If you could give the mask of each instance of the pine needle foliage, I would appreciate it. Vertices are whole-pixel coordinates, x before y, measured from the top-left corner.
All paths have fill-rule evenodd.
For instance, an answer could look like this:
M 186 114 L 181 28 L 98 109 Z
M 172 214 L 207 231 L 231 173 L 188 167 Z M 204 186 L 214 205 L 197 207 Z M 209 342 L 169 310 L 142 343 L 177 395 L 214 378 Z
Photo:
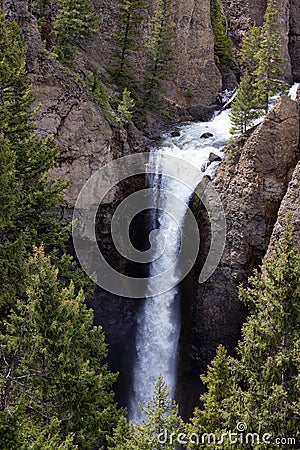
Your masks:
M 113 395 L 110 389 L 116 377 L 109 372 L 103 361 L 106 356 L 106 347 L 101 329 L 93 326 L 93 313 L 85 307 L 83 291 L 76 294 L 73 283 L 62 289 L 58 279 L 58 269 L 51 264 L 50 257 L 45 256 L 43 247 L 36 249 L 28 264 L 28 276 L 26 282 L 26 298 L 18 301 L 16 307 L 10 314 L 5 322 L 3 332 L 0 336 L 1 357 L 0 374 L 0 386 L 1 410 L 14 412 L 22 409 L 38 425 L 48 425 L 54 420 L 60 421 L 60 434 L 65 438 L 73 432 L 75 442 L 82 449 L 89 450 L 100 441 L 104 442 L 106 434 L 110 433 L 119 416 L 113 401 Z
M 257 69 L 253 72 L 256 78 L 255 85 L 264 108 L 267 113 L 269 108 L 270 97 L 276 94 L 286 92 L 286 86 L 284 82 L 284 71 L 283 66 L 284 62 L 281 55 L 281 44 L 282 40 L 279 38 L 282 32 L 279 21 L 279 14 L 274 5 L 273 0 L 269 0 L 268 6 L 264 18 L 264 23 L 261 32 L 261 37 L 260 48 L 257 54 Z
M 19 410 L 17 415 L 16 413 L 5 411 L 0 411 L 0 449 L 5 450 L 78 450 L 78 446 L 74 444 L 72 435 L 70 434 L 67 438 L 63 438 L 60 433 L 60 422 L 56 420 L 53 420 L 50 425 L 38 425 L 25 415 L 24 411 Z
M 119 87 L 135 89 L 135 79 L 131 65 L 131 57 L 137 52 L 141 50 L 141 45 L 142 33 L 141 26 L 146 17 L 147 3 L 143 0 L 118 0 L 117 9 L 115 16 L 116 28 L 114 36 L 114 40 L 116 47 L 115 57 L 116 61 L 115 66 L 110 70 L 113 80 Z
M 118 105 L 117 110 L 117 120 L 124 125 L 129 123 L 131 120 L 133 116 L 133 112 L 135 108 L 135 103 L 131 95 L 130 91 L 126 88 L 125 88 L 122 95 L 122 99 Z
M 249 287 L 240 289 L 240 298 L 248 306 L 250 314 L 242 329 L 242 338 L 238 346 L 238 359 L 229 358 L 221 347 L 208 370 L 207 376 L 202 378 L 208 390 L 202 397 L 204 404 L 203 411 L 196 409 L 192 420 L 187 429 L 191 433 L 213 432 L 218 440 L 224 433 L 237 432 L 237 422 L 244 422 L 248 428 L 245 433 L 258 433 L 261 441 L 237 442 L 235 446 L 239 449 L 285 449 L 288 445 L 276 443 L 275 438 L 293 438 L 299 443 L 300 387 L 299 378 L 300 366 L 300 249 L 295 246 L 293 228 L 289 218 L 283 236 L 276 244 L 272 255 L 264 260 L 260 272 L 256 271 L 249 281 Z M 206 448 L 225 449 L 233 448 L 228 438 L 221 443 L 212 443 Z M 271 436 L 271 443 L 262 442 L 262 435 Z M 204 447 L 194 445 L 195 450 Z
M 299 381 L 300 365 L 299 351 L 300 347 L 300 250 L 294 243 L 293 227 L 289 219 L 282 239 L 275 245 L 274 254 L 264 261 L 261 274 L 257 273 L 250 279 L 249 288 L 240 290 L 241 300 L 251 309 L 251 314 L 242 331 L 242 340 L 238 349 L 241 359 L 239 365 L 240 376 L 245 388 L 244 400 L 246 404 L 247 418 L 253 428 L 258 421 L 263 432 L 279 436 L 299 437 L 300 391 Z
M 251 77 L 254 77 L 254 74 L 257 69 L 258 65 L 258 53 L 260 49 L 261 39 L 261 30 L 255 22 L 247 31 L 243 38 L 239 54 L 239 62 L 243 72 L 247 72 Z
M 281 30 L 278 11 L 274 7 L 273 0 L 270 0 L 264 18 L 264 22 L 261 30 L 255 23 L 246 33 L 242 42 L 240 53 L 240 60 L 241 66 L 244 71 L 236 98 L 233 103 L 231 116 L 232 126 L 232 134 L 245 133 L 253 124 L 254 120 L 264 113 L 268 112 L 271 97 L 277 94 L 281 94 L 286 92 L 286 88 L 284 80 L 283 60 L 281 56 L 281 41 L 280 36 Z
M 221 4 L 219 0 L 211 0 L 211 22 L 214 35 L 214 51 L 215 59 L 216 63 L 221 63 L 230 67 L 235 67 L 235 58 L 233 49 L 233 45 L 231 40 L 228 36 L 226 32 L 226 19 L 223 14 Z
M 43 140 L 37 137 L 33 123 L 34 116 L 32 109 L 34 98 L 26 73 L 25 60 L 27 49 L 24 43 L 22 34 L 16 23 L 10 23 L 5 19 L 4 15 L 0 15 L 0 52 L 1 56 L 0 75 L 0 139 L 3 146 L 0 161 L 1 197 L 3 201 L 0 217 L 0 310 L 13 302 L 14 295 L 20 292 L 24 271 L 24 262 L 33 245 L 40 243 L 43 238 L 45 245 L 63 246 L 68 234 L 67 229 L 63 230 L 57 221 L 55 214 L 50 214 L 62 200 L 62 191 L 66 185 L 59 181 L 49 182 L 48 173 L 54 162 L 58 150 L 51 143 L 51 138 Z
M 160 376 L 156 384 L 152 400 L 145 405 L 140 406 L 145 418 L 140 424 L 127 423 L 122 417 L 109 444 L 109 450 L 174 450 L 176 441 L 174 437 L 183 432 L 183 423 L 178 414 L 178 408 L 174 401 L 171 400 L 169 391 L 161 376 Z M 174 440 L 170 439 L 172 432 Z
M 112 108 L 110 103 L 110 99 L 105 86 L 101 80 L 97 71 L 94 71 L 91 76 L 88 77 L 86 82 L 84 83 L 86 87 L 91 94 L 95 101 L 100 105 L 103 115 L 110 124 L 114 124 L 115 120 L 115 114 Z
M 216 355 L 208 369 L 207 374 L 201 376 L 201 379 L 208 389 L 201 397 L 203 404 L 203 408 L 195 408 L 191 422 L 186 424 L 186 434 L 189 436 L 197 435 L 197 439 L 191 439 L 188 449 L 199 450 L 203 448 L 220 449 L 226 448 L 226 442 L 217 445 L 217 442 L 221 440 L 222 433 L 226 428 L 231 426 L 232 420 L 231 414 L 226 414 L 227 409 L 231 408 L 234 403 L 237 388 L 235 380 L 232 374 L 232 366 L 226 350 L 221 344 L 217 350 Z M 213 434 L 211 440 L 205 438 L 211 433 Z
M 161 110 L 162 104 L 160 98 L 161 91 L 160 84 L 161 80 L 169 80 L 174 70 L 174 24 L 172 16 L 172 5 L 171 0 L 157 0 L 155 11 L 150 23 L 150 30 L 146 40 L 146 53 L 147 59 L 146 72 L 146 76 L 142 87 L 143 91 L 142 101 L 143 105 L 146 109 Z
M 90 37 L 92 33 L 97 32 L 99 28 L 99 18 L 97 15 L 91 0 L 60 0 L 60 4 L 61 6 L 57 17 L 54 22 L 53 32 L 55 36 L 55 50 L 60 60 L 65 63 L 70 63 L 77 52 L 77 46 L 85 42 Z
M 237 94 L 232 104 L 232 109 L 230 114 L 230 118 L 232 126 L 230 132 L 234 135 L 244 134 L 253 126 L 254 122 L 261 114 L 259 108 L 259 104 L 256 93 L 256 89 L 253 84 L 251 76 L 246 72 L 243 76 L 240 83 Z

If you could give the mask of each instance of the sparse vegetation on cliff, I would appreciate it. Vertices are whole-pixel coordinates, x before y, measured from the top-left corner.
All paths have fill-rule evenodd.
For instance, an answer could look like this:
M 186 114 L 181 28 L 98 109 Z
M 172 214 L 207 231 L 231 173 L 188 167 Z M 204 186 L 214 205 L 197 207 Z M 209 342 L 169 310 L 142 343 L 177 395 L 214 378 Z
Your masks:
M 241 80 L 237 94 L 232 104 L 232 110 L 230 116 L 231 121 L 232 125 L 231 132 L 233 134 L 242 134 L 246 133 L 248 129 L 252 126 L 254 122 L 261 114 L 257 106 L 258 105 L 256 89 L 252 82 L 251 76 L 246 72 L 243 76 Z
M 242 42 L 240 54 L 240 64 L 244 72 L 239 86 L 237 95 L 232 105 L 231 121 L 233 125 L 232 130 L 232 134 L 245 133 L 253 124 L 255 119 L 262 115 L 262 110 L 267 114 L 269 107 L 270 97 L 276 94 L 282 93 L 286 91 L 286 86 L 284 82 L 284 73 L 283 66 L 284 62 L 281 56 L 281 50 L 280 27 L 278 16 L 278 12 L 275 8 L 272 0 L 270 0 L 264 18 L 264 22 L 261 29 L 255 25 L 248 30 Z
M 211 22 L 214 35 L 214 45 L 215 59 L 216 63 L 221 63 L 230 67 L 235 65 L 235 57 L 233 49 L 233 45 L 231 39 L 228 37 L 226 27 L 226 19 L 222 11 L 221 5 L 219 0 L 211 0 Z
M 141 25 L 146 16 L 145 12 L 147 5 L 144 0 L 118 0 L 117 6 L 117 10 L 115 14 L 116 24 L 116 28 L 114 36 L 114 40 L 116 45 L 115 65 L 110 71 L 114 82 L 118 84 L 121 88 L 136 88 L 135 76 L 131 64 L 131 58 L 133 54 L 141 49 L 142 32 Z
M 76 46 L 85 41 L 92 33 L 97 31 L 99 26 L 99 20 L 92 3 L 90 0 L 60 0 L 61 7 L 54 23 L 53 33 L 55 34 L 55 50 L 59 58 L 66 63 L 71 61 L 76 52 Z
M 132 93 L 134 102 L 139 120 L 143 119 L 147 110 L 155 110 L 160 113 L 164 107 L 160 97 L 161 92 L 160 83 L 163 80 L 169 79 L 172 72 L 174 27 L 170 0 L 157 0 L 154 12 L 149 24 L 149 31 L 143 42 L 141 38 L 142 34 L 141 25 L 146 18 L 145 11 L 146 6 L 145 2 L 141 0 L 135 1 L 122 1 L 119 2 L 117 14 L 116 15 L 117 23 L 117 27 L 115 35 L 115 41 L 117 46 L 116 61 L 116 66 L 109 70 L 113 74 L 113 79 L 122 89 L 126 88 Z M 131 57 L 134 53 L 142 50 L 146 54 L 144 71 L 145 73 L 143 81 L 139 83 L 136 82 L 134 74 L 131 68 Z
M 281 93 L 286 91 L 286 86 L 284 82 L 284 73 L 283 66 L 284 62 L 281 55 L 281 50 L 282 40 L 280 30 L 278 11 L 274 8 L 273 0 L 270 0 L 264 17 L 264 23 L 261 31 L 260 40 L 260 47 L 257 53 L 257 69 L 253 72 L 256 78 L 255 85 L 258 91 L 258 95 L 266 112 L 269 110 L 269 101 L 270 97 L 276 94 Z
M 156 10 L 150 24 L 150 33 L 146 41 L 147 64 L 146 67 L 146 76 L 142 87 L 143 91 L 142 99 L 143 107 L 151 109 L 161 110 L 161 104 L 159 99 L 160 89 L 160 81 L 169 79 L 173 68 L 173 52 L 174 30 L 174 24 L 172 19 L 171 0 L 157 0 Z

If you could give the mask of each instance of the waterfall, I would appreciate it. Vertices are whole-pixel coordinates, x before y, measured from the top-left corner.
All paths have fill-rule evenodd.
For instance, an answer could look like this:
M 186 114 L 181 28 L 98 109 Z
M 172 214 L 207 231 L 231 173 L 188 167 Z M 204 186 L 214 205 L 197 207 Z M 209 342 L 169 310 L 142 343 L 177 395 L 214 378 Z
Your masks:
M 153 290 L 158 291 L 154 275 L 164 272 L 176 259 L 181 242 L 179 230 L 183 228 L 190 197 L 197 185 L 205 174 L 213 176 L 219 163 L 218 161 L 211 162 L 214 158 L 210 158 L 211 153 L 222 158 L 223 154 L 222 150 L 229 140 L 230 136 L 230 110 L 225 110 L 209 122 L 194 123 L 179 127 L 179 136 L 173 138 L 169 135 L 163 136 L 162 146 L 152 151 L 148 167 L 148 187 L 153 189 L 153 209 L 150 218 L 150 226 L 152 230 L 158 229 L 159 233 L 155 235 L 155 240 L 165 238 L 166 244 L 163 254 L 151 263 L 146 298 L 138 317 L 136 341 L 136 358 L 133 369 L 133 391 L 129 405 L 129 419 L 136 423 L 142 421 L 142 414 L 138 406 L 139 401 L 142 405 L 151 399 L 156 381 L 162 375 L 173 399 L 176 387 L 178 343 L 180 332 L 180 301 L 177 286 L 159 295 L 151 296 Z M 181 164 L 176 164 L 171 169 L 168 165 L 174 163 L 168 157 L 169 154 L 191 163 L 199 169 L 194 179 L 189 180 L 189 189 L 184 183 L 180 183 L 181 175 Z M 174 218 L 165 211 L 174 210 L 175 206 L 170 204 L 173 200 L 167 196 L 167 191 L 182 200 L 184 204 L 179 209 L 177 204 Z M 175 265 L 173 270 L 174 280 L 181 268 Z M 294 98 L 297 86 L 293 85 L 290 94 Z M 172 173 L 174 177 L 164 176 L 165 172 Z M 160 209 L 155 209 L 159 204 L 164 206 Z M 277 100 L 278 96 L 274 98 L 274 105 Z
M 178 344 L 180 332 L 180 301 L 177 286 L 164 293 L 155 296 L 151 295 L 152 291 L 157 289 L 155 275 L 163 272 L 175 262 L 181 244 L 180 231 L 183 227 L 191 195 L 204 174 L 212 174 L 219 163 L 209 163 L 209 156 L 212 151 L 215 155 L 223 157 L 222 149 L 228 140 L 229 136 L 229 125 L 228 112 L 225 111 L 210 122 L 192 124 L 180 128 L 180 136 L 172 138 L 166 134 L 160 147 L 152 151 L 148 166 L 147 188 L 153 188 L 153 208 L 150 214 L 150 226 L 151 230 L 160 229 L 155 239 L 162 239 L 163 235 L 167 241 L 163 254 L 149 265 L 149 279 L 145 301 L 138 316 L 136 342 L 136 359 L 133 370 L 133 392 L 129 406 L 129 419 L 135 422 L 140 422 L 143 417 L 137 403 L 144 404 L 151 399 L 156 381 L 161 374 L 168 387 L 172 398 L 174 398 L 176 385 Z M 169 160 L 168 155 L 172 155 L 184 160 L 193 162 L 199 169 L 194 179 L 190 180 L 189 187 L 180 182 L 181 176 L 181 165 Z M 173 200 L 167 196 L 167 192 L 172 194 L 183 202 L 180 207 L 170 204 Z M 180 267 L 174 266 L 174 279 L 177 278 Z M 211 133 L 211 138 L 201 138 L 203 133 Z M 174 177 L 164 176 L 165 172 L 172 173 Z M 158 210 L 158 198 L 163 207 Z M 174 216 L 170 215 L 168 211 L 174 211 Z M 172 162 L 174 167 L 168 167 Z

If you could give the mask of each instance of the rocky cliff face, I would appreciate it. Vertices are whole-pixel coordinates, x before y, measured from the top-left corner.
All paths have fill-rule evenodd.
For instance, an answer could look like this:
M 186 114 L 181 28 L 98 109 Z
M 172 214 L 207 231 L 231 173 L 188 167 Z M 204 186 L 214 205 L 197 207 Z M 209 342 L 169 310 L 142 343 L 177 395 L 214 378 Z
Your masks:
M 245 311 L 238 299 L 237 286 L 246 282 L 254 267 L 258 265 L 266 253 L 280 206 L 284 197 L 292 209 L 290 202 L 299 194 L 298 187 L 294 188 L 297 182 L 297 171 L 291 181 L 298 154 L 299 132 L 299 117 L 297 103 L 284 96 L 244 144 L 242 140 L 234 157 L 227 156 L 226 162 L 220 165 L 214 184 L 222 200 L 227 222 L 227 234 L 225 250 L 221 262 L 212 277 L 202 285 L 197 283 L 198 273 L 191 274 L 183 286 L 183 325 L 181 341 L 181 363 L 178 396 L 180 404 L 188 406 L 183 415 L 188 415 L 197 395 L 195 391 L 200 388 L 198 378 L 199 372 L 203 372 L 214 354 L 217 344 L 222 343 L 232 352 L 239 337 L 241 324 L 244 318 Z M 209 228 L 205 214 L 199 220 L 205 244 L 202 250 L 202 257 L 207 251 Z M 287 209 L 283 202 L 281 209 Z
M 287 215 L 290 215 L 292 220 L 296 237 L 296 243 L 300 248 L 300 163 L 298 163 L 295 169 L 291 180 L 288 185 L 288 189 L 286 194 L 283 199 L 278 213 L 278 217 L 272 234 L 269 247 L 268 246 L 267 256 L 271 253 L 274 247 L 274 243 L 279 239 L 283 232 L 286 221 Z
M 285 77 L 287 82 L 292 82 L 293 78 L 296 82 L 299 78 L 299 73 L 300 43 L 299 39 L 300 7 L 298 0 L 273 0 L 274 5 L 279 12 L 279 18 L 281 26 L 283 38 L 282 51 L 282 56 L 285 61 Z M 238 48 L 244 33 L 255 21 L 258 25 L 262 25 L 264 15 L 267 4 L 267 0 L 241 0 L 237 1 L 229 0 L 222 0 L 221 2 L 228 20 L 229 34 Z
M 64 68 L 54 59 L 45 55 L 41 38 L 36 21 L 33 15 L 29 13 L 26 0 L 11 1 L 7 0 L 3 2 L 3 9 L 8 17 L 17 21 L 23 30 L 28 48 L 27 68 L 29 76 L 36 99 L 36 103 L 40 108 L 36 116 L 37 131 L 42 138 L 51 134 L 54 138 L 54 144 L 58 145 L 59 155 L 50 177 L 59 178 L 70 183 L 64 194 L 65 204 L 63 208 L 63 220 L 70 220 L 73 208 L 80 190 L 93 173 L 115 158 L 131 152 L 139 151 L 147 145 L 147 140 L 131 124 L 126 130 L 119 126 L 112 127 L 104 117 L 99 104 L 95 103 L 89 94 L 76 80 L 72 73 Z M 116 189 L 105 200 L 109 205 L 119 198 L 120 193 Z
M 42 136 L 52 134 L 61 151 L 53 175 L 71 181 L 65 195 L 67 205 L 72 208 L 82 185 L 90 177 L 92 173 L 115 157 L 137 150 L 143 140 L 142 136 L 131 126 L 128 133 L 111 127 L 104 117 L 99 107 L 68 71 L 64 70 L 56 60 L 47 56 L 43 51 L 43 44 L 36 20 L 28 10 L 28 2 L 24 0 L 3 0 L 3 9 L 8 17 L 17 21 L 23 29 L 29 49 L 28 54 L 28 69 L 37 101 L 42 106 L 36 119 L 38 130 Z M 180 1 L 174 2 L 175 46 L 176 73 L 172 82 L 166 83 L 166 90 L 173 118 L 201 117 L 211 110 L 221 85 L 221 77 L 214 63 L 213 36 L 210 21 L 210 0 L 205 0 L 200 3 L 195 0 L 190 0 L 184 3 Z M 107 0 L 96 0 L 95 6 L 102 20 L 100 32 L 92 37 L 76 60 L 77 70 L 86 72 L 97 69 L 105 81 L 109 80 L 106 67 L 111 67 L 115 50 L 113 46 L 114 16 L 117 4 Z M 134 70 L 139 78 L 145 55 L 141 54 L 136 58 Z M 150 9 L 155 5 L 150 2 Z M 147 31 L 147 22 L 144 29 Z
M 164 87 L 171 116 L 175 120 L 182 120 L 189 117 L 200 118 L 206 115 L 210 110 L 209 106 L 215 104 L 217 94 L 221 88 L 221 76 L 214 62 L 214 53 L 213 34 L 210 21 L 210 0 L 188 0 L 184 2 L 179 0 L 173 2 L 173 18 L 175 25 L 174 38 L 174 62 L 175 72 L 172 80 L 165 83 Z M 97 0 L 93 2 L 102 19 L 101 32 L 93 37 L 87 46 L 83 55 L 81 55 L 82 61 L 86 69 L 98 69 L 104 77 L 108 77 L 105 68 L 112 67 L 115 50 L 112 38 L 115 25 L 114 15 L 117 7 L 115 0 Z M 133 70 L 137 79 L 141 79 L 145 65 L 145 52 L 141 51 L 134 55 L 132 60 Z M 143 24 L 144 39 L 148 32 L 150 14 Z M 153 10 L 156 2 L 152 0 L 148 2 L 148 12 Z
M 295 81 L 300 81 L 300 4 L 299 0 L 290 0 L 290 21 L 289 44 L 289 49 L 292 67 L 292 73 Z
M 214 41 L 210 19 L 210 0 L 203 0 L 200 2 L 196 0 L 174 1 L 174 21 L 176 25 L 175 33 L 176 73 L 174 83 L 182 99 L 179 103 L 183 102 L 192 116 L 197 117 L 201 117 L 205 111 L 205 106 L 211 104 L 215 103 L 216 94 L 221 88 L 221 76 L 214 62 Z
M 278 213 L 277 219 L 271 238 L 266 257 L 271 253 L 274 247 L 275 242 L 281 235 L 283 231 L 286 221 L 287 215 L 291 215 L 291 220 L 294 227 L 295 234 L 296 238 L 296 243 L 300 248 L 300 143 L 299 141 L 298 152 L 296 156 L 298 162 L 294 171 L 290 182 L 289 182 L 287 191 L 281 203 Z M 300 87 L 298 88 L 297 99 L 298 104 L 300 107 Z

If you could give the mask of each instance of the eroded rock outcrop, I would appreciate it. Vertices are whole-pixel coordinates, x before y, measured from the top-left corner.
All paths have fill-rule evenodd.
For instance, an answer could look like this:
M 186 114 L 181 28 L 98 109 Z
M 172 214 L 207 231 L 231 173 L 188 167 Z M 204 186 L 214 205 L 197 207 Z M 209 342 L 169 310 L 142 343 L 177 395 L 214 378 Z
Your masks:
M 174 20 L 176 25 L 175 38 L 176 76 L 174 82 L 179 92 L 184 98 L 183 100 L 192 116 L 197 117 L 201 117 L 205 111 L 205 106 L 215 103 L 216 95 L 221 88 L 221 76 L 214 62 L 214 40 L 210 18 L 210 0 L 189 0 L 174 2 Z
M 246 282 L 254 267 L 258 265 L 266 253 L 281 202 L 285 195 L 295 167 L 299 138 L 299 119 L 297 103 L 284 95 L 275 108 L 271 110 L 263 122 L 252 134 L 245 144 L 241 143 L 237 154 L 231 158 L 227 155 L 227 160 L 219 168 L 214 184 L 221 198 L 227 221 L 227 233 L 225 250 L 220 264 L 210 279 L 202 285 L 197 283 L 197 274 L 191 275 L 183 287 L 183 325 L 181 343 L 182 352 L 178 396 L 180 402 L 188 407 L 182 412 L 187 416 L 192 405 L 185 403 L 184 398 L 191 402 L 197 398 L 196 389 L 200 389 L 198 377 L 212 358 L 217 345 L 222 342 L 232 352 L 238 339 L 245 311 L 238 299 L 237 284 Z M 204 216 L 200 225 L 204 241 L 208 245 L 209 228 Z M 208 252 L 204 242 L 203 253 Z
M 248 28 L 255 22 L 262 26 L 264 14 L 267 6 L 267 0 L 241 0 L 237 1 L 231 0 L 221 0 L 228 21 L 229 33 L 236 45 L 239 46 L 243 36 Z M 281 27 L 282 37 L 282 54 L 285 64 L 284 68 L 285 72 L 285 77 L 287 82 L 293 82 L 291 60 L 289 52 L 289 44 L 291 44 L 291 34 L 290 30 L 291 26 L 295 31 L 294 33 L 296 37 L 297 26 L 299 26 L 299 22 L 295 23 L 295 13 L 297 9 L 296 3 L 299 3 L 295 0 L 295 4 L 292 6 L 293 0 L 273 0 L 274 5 L 279 13 L 279 19 Z M 293 67 L 293 71 L 297 70 L 298 58 L 296 55 L 298 47 L 296 39 L 292 38 L 293 43 L 292 47 L 294 55 L 292 59 Z M 297 16 L 299 16 L 299 11 Z

